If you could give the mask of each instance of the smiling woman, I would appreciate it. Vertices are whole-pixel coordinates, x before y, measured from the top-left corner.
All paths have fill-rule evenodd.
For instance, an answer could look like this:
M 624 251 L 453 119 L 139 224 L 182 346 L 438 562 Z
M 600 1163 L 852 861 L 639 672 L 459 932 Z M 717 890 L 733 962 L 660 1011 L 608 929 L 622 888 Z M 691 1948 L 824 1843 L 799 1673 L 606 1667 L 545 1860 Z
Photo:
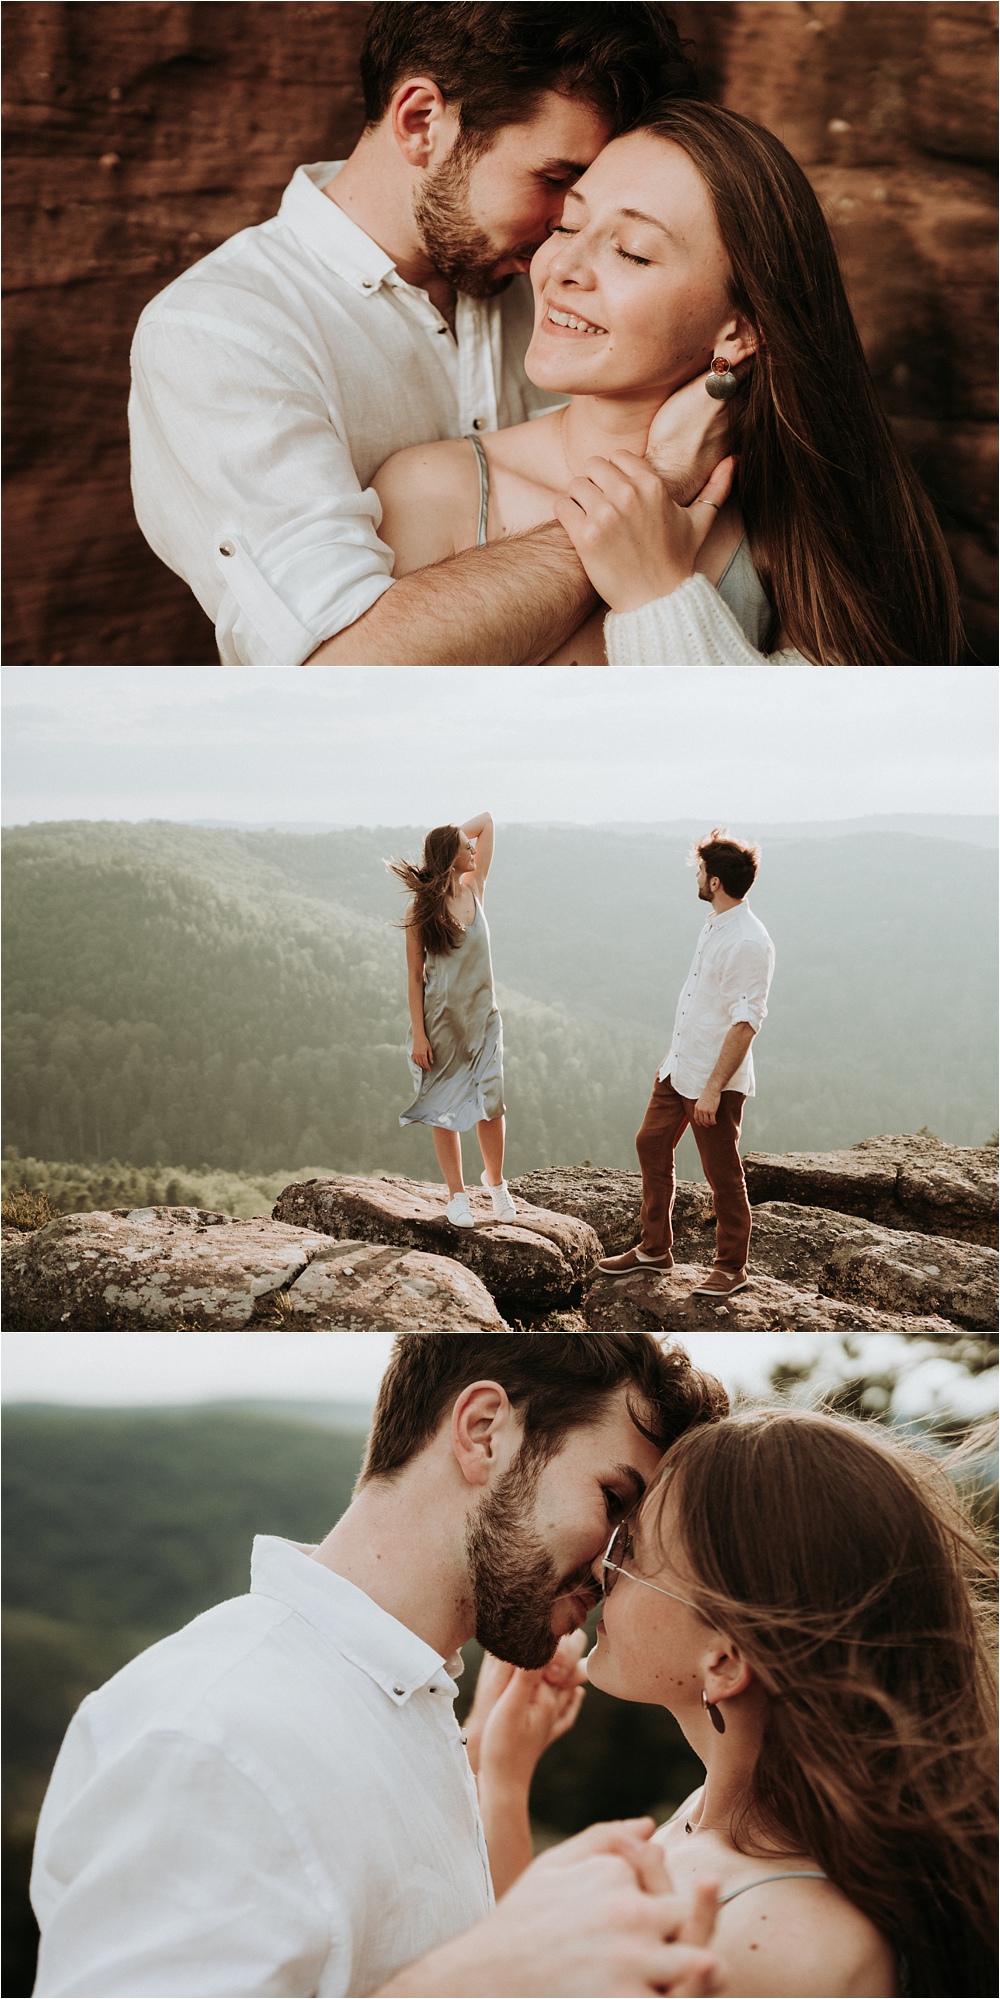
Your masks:
M 382 534 L 395 549 L 397 575 L 478 544 L 523 534 L 555 515 L 572 537 L 597 591 L 617 615 L 604 625 L 603 609 L 550 658 L 552 663 L 749 664 L 954 663 L 961 644 L 952 571 L 930 504 L 896 446 L 880 408 L 847 302 L 827 225 L 805 175 L 780 143 L 759 125 L 713 105 L 671 99 L 647 115 L 643 127 L 611 142 L 566 197 L 562 217 L 531 263 L 536 323 L 525 366 L 536 386 L 572 398 L 564 408 L 493 435 L 416 447 L 391 458 L 374 479 L 383 507 Z M 719 415 L 719 453 L 735 445 L 740 471 L 726 457 L 693 503 L 675 506 L 656 470 L 696 408 L 705 409 L 705 375 L 714 388 L 722 375 L 743 391 L 719 406 L 732 412 L 731 439 Z

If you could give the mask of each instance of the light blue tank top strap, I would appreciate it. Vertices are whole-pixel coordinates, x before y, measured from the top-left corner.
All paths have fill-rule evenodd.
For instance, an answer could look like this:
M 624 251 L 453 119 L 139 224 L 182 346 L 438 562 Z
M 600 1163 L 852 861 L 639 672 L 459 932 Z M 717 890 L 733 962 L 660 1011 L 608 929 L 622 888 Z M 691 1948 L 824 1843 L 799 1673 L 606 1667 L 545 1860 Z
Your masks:
M 489 495 L 489 468 L 483 445 L 479 437 L 473 433 L 469 433 L 467 439 L 473 447 L 477 459 L 479 483 L 479 515 L 476 547 L 483 547 L 487 546 L 487 522 Z
M 745 534 L 741 538 L 716 588 L 718 593 L 739 623 L 751 645 L 762 651 L 771 618 L 771 605 L 753 565 Z
M 811 1870 L 790 1870 L 770 1874 L 745 1883 L 718 1897 L 719 1906 L 724 1905 L 743 1893 L 773 1881 L 788 1879 L 815 1879 L 826 1880 L 830 1878 L 823 1872 Z

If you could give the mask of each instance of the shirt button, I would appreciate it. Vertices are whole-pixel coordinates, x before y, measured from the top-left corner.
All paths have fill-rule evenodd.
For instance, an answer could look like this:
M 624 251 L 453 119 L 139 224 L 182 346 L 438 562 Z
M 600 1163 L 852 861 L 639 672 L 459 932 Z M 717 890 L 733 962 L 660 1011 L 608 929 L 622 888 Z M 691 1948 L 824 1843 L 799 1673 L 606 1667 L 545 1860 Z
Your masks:
M 219 546 L 219 552 L 226 557 L 231 557 L 236 553 L 234 544 L 230 541 L 224 541 Z
M 405 1688 L 400 1685 L 393 1685 L 393 1693 L 398 1697 L 402 1697 L 405 1692 Z
M 486 420 L 481 417 L 478 417 L 473 420 L 473 429 L 478 432 L 486 429 Z
M 366 291 L 371 291 L 374 287 L 374 281 L 365 279 L 366 280 L 362 280 L 362 289 Z

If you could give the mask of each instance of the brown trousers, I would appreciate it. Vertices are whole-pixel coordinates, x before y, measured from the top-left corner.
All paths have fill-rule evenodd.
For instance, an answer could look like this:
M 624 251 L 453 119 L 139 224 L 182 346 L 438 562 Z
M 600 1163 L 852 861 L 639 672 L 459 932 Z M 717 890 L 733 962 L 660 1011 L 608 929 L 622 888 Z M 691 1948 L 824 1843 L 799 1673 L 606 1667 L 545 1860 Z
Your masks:
M 746 1264 L 751 1232 L 751 1214 L 738 1147 L 745 1095 L 739 1091 L 723 1090 L 714 1126 L 695 1125 L 693 1119 L 695 1100 L 681 1097 L 669 1079 L 657 1079 L 636 1143 L 642 1174 L 641 1247 L 646 1254 L 660 1256 L 672 1248 L 672 1213 L 676 1189 L 674 1153 L 687 1125 L 691 1125 L 705 1174 L 714 1197 L 717 1222 L 716 1264 L 732 1272 Z

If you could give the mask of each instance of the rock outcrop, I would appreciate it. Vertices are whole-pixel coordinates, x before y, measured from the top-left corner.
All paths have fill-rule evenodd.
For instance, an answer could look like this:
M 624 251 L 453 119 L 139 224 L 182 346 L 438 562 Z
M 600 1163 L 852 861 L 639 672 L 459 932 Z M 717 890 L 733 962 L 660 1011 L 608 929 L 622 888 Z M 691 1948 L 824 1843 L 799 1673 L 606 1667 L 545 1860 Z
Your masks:
M 825 1296 L 899 1315 L 940 1314 L 952 1326 L 986 1331 L 997 1324 L 999 1255 L 993 1249 L 923 1234 L 890 1229 L 827 1209 L 770 1201 L 754 1208 L 750 1267 L 805 1292 L 814 1286 Z M 711 1260 L 712 1238 L 709 1234 L 701 1245 L 687 1237 L 682 1254 L 695 1250 L 695 1260 L 702 1265 Z
M 273 1211 L 275 1220 L 331 1234 L 437 1252 L 474 1271 L 506 1313 L 559 1309 L 574 1304 L 595 1261 L 603 1253 L 599 1239 L 585 1221 L 571 1215 L 520 1204 L 516 1224 L 494 1222 L 490 1200 L 485 1192 L 471 1193 L 474 1228 L 459 1229 L 445 1219 L 446 1192 L 440 1184 L 418 1183 L 395 1175 L 376 1179 L 347 1176 L 294 1183 L 284 1190 Z
M 921 1232 L 996 1247 L 998 1240 L 997 1147 L 958 1147 L 923 1134 L 873 1136 L 843 1151 L 773 1155 L 751 1152 L 743 1158 L 750 1203 L 791 1202 L 864 1217 L 886 1228 Z
M 67 1215 L 5 1246 L 3 1265 L 4 1325 L 16 1330 L 235 1330 L 263 1324 L 308 1330 L 409 1330 L 504 1331 L 505 1324 L 487 1290 L 470 1271 L 443 1257 L 356 1242 L 331 1242 L 327 1235 L 262 1218 L 246 1221 L 193 1208 L 154 1208 Z
M 693 1298 L 693 1288 L 714 1262 L 715 1231 L 710 1190 L 688 1182 L 678 1186 L 674 1271 L 611 1280 L 594 1270 L 602 1254 L 618 1252 L 637 1239 L 640 1175 L 594 1168 L 540 1170 L 510 1184 L 519 1209 L 515 1224 L 497 1223 L 485 1191 L 471 1194 L 475 1227 L 461 1230 L 446 1221 L 444 1188 L 397 1177 L 329 1176 L 286 1186 L 271 1216 L 245 1221 L 191 1207 L 153 1207 L 61 1216 L 32 1233 L 6 1230 L 3 1278 L 5 1325 L 18 1330 L 228 1329 L 284 1326 L 324 1330 L 506 1330 L 512 1324 L 622 1330 L 878 1330 L 920 1333 L 993 1330 L 998 1322 L 998 1254 L 980 1238 L 991 1226 L 990 1148 L 957 1148 L 924 1137 L 882 1138 L 831 1155 L 750 1155 L 746 1163 L 754 1210 L 749 1289 L 728 1302 Z M 809 1202 L 770 1197 L 786 1173 L 790 1184 L 813 1194 Z
M 601 1242 L 601 1255 L 617 1255 L 638 1242 L 641 1201 L 641 1175 L 636 1171 L 582 1167 L 538 1169 L 509 1182 L 515 1201 L 533 1203 L 548 1210 L 576 1216 L 589 1224 Z M 711 1192 L 704 1184 L 679 1181 L 674 1211 L 674 1229 L 679 1237 L 709 1226 L 715 1220 Z
M 693 1288 L 704 1275 L 704 1266 L 677 1264 L 671 1272 L 616 1279 L 599 1276 L 589 1286 L 583 1302 L 584 1321 L 590 1329 L 605 1331 L 693 1331 L 716 1330 L 756 1332 L 769 1330 L 836 1331 L 898 1331 L 944 1334 L 954 1328 L 938 1316 L 906 1317 L 860 1305 L 852 1305 L 754 1273 L 749 1290 L 717 1303 L 691 1296 Z

